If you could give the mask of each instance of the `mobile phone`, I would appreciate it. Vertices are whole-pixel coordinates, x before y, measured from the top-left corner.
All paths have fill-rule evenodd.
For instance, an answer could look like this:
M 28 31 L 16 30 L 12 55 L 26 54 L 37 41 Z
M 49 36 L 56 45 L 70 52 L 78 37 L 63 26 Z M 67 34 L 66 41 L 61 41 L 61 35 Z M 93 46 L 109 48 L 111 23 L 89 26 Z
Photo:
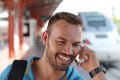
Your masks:
M 79 55 L 80 57 L 79 53 L 76 57 L 75 61 L 77 65 L 79 65 L 84 62 L 85 62 L 85 58 L 81 58 L 80 60 Z

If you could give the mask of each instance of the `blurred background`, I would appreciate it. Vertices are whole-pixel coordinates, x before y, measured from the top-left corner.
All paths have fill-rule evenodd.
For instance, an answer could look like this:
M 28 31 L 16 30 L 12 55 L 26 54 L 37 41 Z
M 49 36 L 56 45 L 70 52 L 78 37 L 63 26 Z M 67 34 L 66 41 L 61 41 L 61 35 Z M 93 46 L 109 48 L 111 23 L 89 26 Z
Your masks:
M 43 50 L 44 52 L 44 47 L 41 40 L 41 36 L 42 32 L 46 29 L 49 18 L 55 13 L 63 11 L 70 12 L 76 15 L 82 19 L 84 27 L 83 28 L 83 34 L 82 41 L 83 45 L 87 45 L 90 48 L 96 51 L 96 52 L 101 64 L 105 67 L 107 71 L 106 75 L 108 78 L 108 80 L 119 80 L 120 76 L 119 72 L 120 70 L 120 21 L 120 17 L 119 0 L 28 0 L 0 0 L 0 66 L 0 73 L 4 70 L 7 65 L 11 64 L 14 59 L 25 59 L 25 60 L 32 56 L 42 56 Z M 78 68 L 74 62 L 72 64 L 80 73 L 81 74 L 86 77 L 87 80 L 92 80 L 89 76 L 88 72 L 82 69 L 83 68 Z

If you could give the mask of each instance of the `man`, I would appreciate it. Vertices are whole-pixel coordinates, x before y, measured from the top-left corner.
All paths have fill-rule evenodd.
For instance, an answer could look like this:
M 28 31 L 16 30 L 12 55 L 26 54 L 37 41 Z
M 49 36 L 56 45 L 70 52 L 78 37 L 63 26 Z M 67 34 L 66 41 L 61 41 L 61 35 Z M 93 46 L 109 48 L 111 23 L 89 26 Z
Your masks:
M 36 59 L 36 57 L 33 57 L 27 61 L 27 66 L 25 72 L 25 76 L 24 74 L 23 80 L 85 80 L 85 78 L 84 78 L 72 67 L 69 65 L 75 60 L 76 60 L 77 55 L 79 55 L 79 58 L 84 60 L 81 64 L 80 61 L 77 61 L 78 66 L 80 66 L 86 70 L 90 72 L 91 77 L 95 80 L 107 80 L 104 73 L 103 73 L 98 60 L 94 51 L 90 50 L 88 47 L 84 46 L 81 45 L 82 29 L 82 20 L 73 14 L 65 12 L 60 12 L 51 17 L 48 24 L 47 30 L 44 32 L 43 33 L 42 37 L 43 43 L 45 46 L 45 50 L 43 55 L 40 59 Z M 0 80 L 8 80 L 9 72 L 11 69 L 11 64 L 9 67 L 5 69 L 1 75 Z

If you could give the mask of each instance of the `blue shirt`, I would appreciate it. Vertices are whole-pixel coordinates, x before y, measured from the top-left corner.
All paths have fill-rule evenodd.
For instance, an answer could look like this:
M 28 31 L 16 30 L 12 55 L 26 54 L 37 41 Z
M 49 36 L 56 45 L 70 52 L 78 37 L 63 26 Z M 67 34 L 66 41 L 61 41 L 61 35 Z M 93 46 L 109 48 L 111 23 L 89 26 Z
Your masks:
M 76 69 L 71 66 L 70 65 L 66 73 L 66 79 L 69 80 L 86 80 L 80 75 L 81 74 L 77 72 Z M 34 77 L 31 64 L 32 64 L 34 59 L 39 57 L 31 57 L 31 58 L 27 60 L 27 65 L 23 79 L 24 80 L 34 80 Z M 10 65 L 2 72 L 0 76 L 0 80 L 8 80 L 8 76 L 10 71 L 12 67 L 12 64 Z M 62 77 L 61 80 L 64 80 Z

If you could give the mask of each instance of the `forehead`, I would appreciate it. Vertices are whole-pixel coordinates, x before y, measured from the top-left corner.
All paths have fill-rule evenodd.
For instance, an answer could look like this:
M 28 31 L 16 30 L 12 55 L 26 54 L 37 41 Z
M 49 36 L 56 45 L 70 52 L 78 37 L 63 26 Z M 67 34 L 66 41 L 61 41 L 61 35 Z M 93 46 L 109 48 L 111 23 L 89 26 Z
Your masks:
M 67 22 L 68 21 L 62 20 L 58 20 L 60 21 L 55 22 L 52 27 L 51 36 L 58 37 L 62 37 L 66 39 L 71 39 L 71 40 L 75 39 L 76 40 L 80 40 L 81 39 L 82 31 L 82 27 L 79 25 L 72 24 Z

